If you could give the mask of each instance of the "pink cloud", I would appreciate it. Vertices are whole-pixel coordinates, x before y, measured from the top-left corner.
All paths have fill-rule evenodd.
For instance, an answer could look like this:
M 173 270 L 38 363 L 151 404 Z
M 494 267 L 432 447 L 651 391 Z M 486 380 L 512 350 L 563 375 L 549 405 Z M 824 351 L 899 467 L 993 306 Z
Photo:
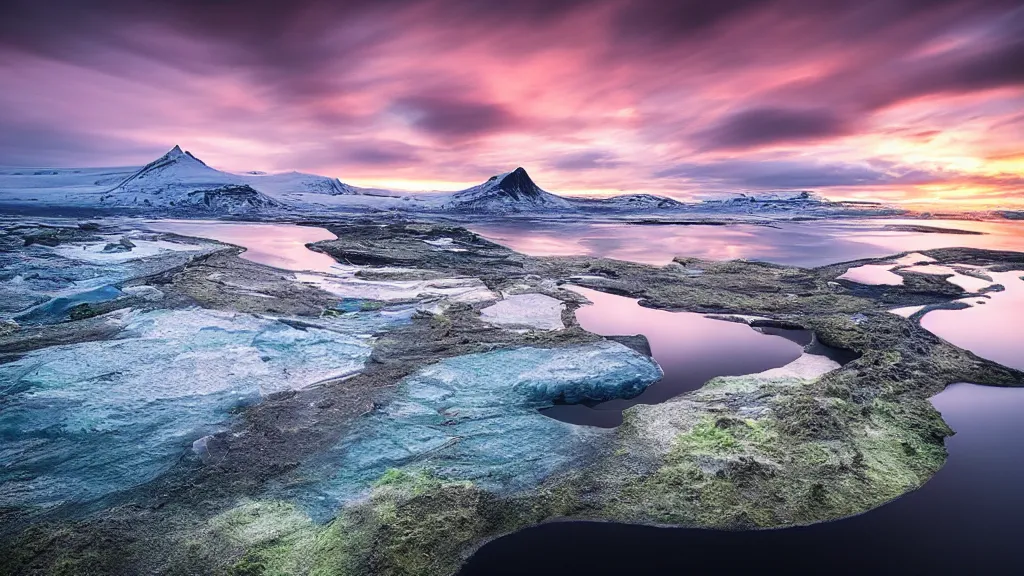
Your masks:
M 567 192 L 652 192 L 686 197 L 708 191 L 815 187 L 837 196 L 871 193 L 921 197 L 963 197 L 964 187 L 976 189 L 978 198 L 1014 197 L 1024 170 L 1018 162 L 990 160 L 991 155 L 1024 148 L 1024 137 L 1011 116 L 1024 105 L 1024 13 L 1014 2 L 949 0 L 926 4 L 909 0 L 814 2 L 810 0 L 634 1 L 525 0 L 512 6 L 461 0 L 324 2 L 168 3 L 120 0 L 68 2 L 61 11 L 18 2 L 0 26 L 0 70 L 5 80 L 0 109 L 0 164 L 141 164 L 176 141 L 215 165 L 230 169 L 311 170 L 366 182 L 398 180 L 469 183 L 518 165 L 527 166 L 548 190 Z M 733 178 L 719 177 L 722 169 L 743 162 Z

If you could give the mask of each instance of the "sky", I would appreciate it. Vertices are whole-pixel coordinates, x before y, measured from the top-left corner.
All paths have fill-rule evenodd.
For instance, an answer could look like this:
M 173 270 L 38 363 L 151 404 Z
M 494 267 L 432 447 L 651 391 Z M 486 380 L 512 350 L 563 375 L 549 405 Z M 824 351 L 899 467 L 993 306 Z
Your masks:
M 0 166 L 107 166 L 144 164 L 178 144 L 213 166 L 226 170 L 303 171 L 335 176 L 350 184 L 409 190 L 458 190 L 521 165 L 546 190 L 570 194 L 654 193 L 693 200 L 721 193 L 811 189 L 830 197 L 954 207 L 1024 206 L 1024 2 L 996 0 L 455 0 L 247 0 L 3 0 L 0 7 Z

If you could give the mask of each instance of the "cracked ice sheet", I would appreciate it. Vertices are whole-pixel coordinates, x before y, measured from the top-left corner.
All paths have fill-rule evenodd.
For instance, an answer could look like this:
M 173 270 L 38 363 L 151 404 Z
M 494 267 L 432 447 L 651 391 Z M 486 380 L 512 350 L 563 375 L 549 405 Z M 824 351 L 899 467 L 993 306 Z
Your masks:
M 296 328 L 279 321 L 242 314 L 196 309 L 111 314 L 108 320 L 124 325 L 119 339 L 52 347 L 28 353 L 16 361 L 0 365 L 0 439 L 0 506 L 52 506 L 68 501 L 87 501 L 149 481 L 170 467 L 194 440 L 223 428 L 233 407 L 258 401 L 263 394 L 286 389 L 296 389 L 362 369 L 371 351 L 372 340 L 362 335 L 389 321 L 371 313 L 333 319 L 329 326 Z
M 120 263 L 136 259 L 158 256 L 172 252 L 188 252 L 205 253 L 218 249 L 218 245 L 211 243 L 197 241 L 189 244 L 158 239 L 154 240 L 137 239 L 129 235 L 105 235 L 102 242 L 65 244 L 50 248 L 50 250 L 66 258 L 98 264 L 113 263 Z M 129 238 L 135 246 L 130 251 L 122 252 L 105 252 L 104 249 L 108 243 L 116 243 L 123 237 Z
M 209 252 L 217 247 L 212 244 L 197 250 L 166 250 L 157 255 L 144 258 L 129 256 L 132 252 L 110 254 L 121 260 L 92 261 L 73 257 L 82 251 L 82 242 L 52 248 L 34 244 L 15 251 L 0 253 L 0 318 L 9 318 L 25 312 L 30 308 L 44 303 L 52 298 L 69 297 L 106 286 L 118 284 L 132 278 L 157 274 L 187 262 L 189 258 L 200 252 Z M 65 256 L 61 250 L 65 250 L 72 256 Z
M 296 273 L 295 277 L 297 281 L 314 285 L 327 292 L 346 298 L 386 301 L 407 301 L 414 300 L 421 296 L 436 297 L 444 297 L 454 302 L 475 303 L 497 300 L 499 296 L 490 290 L 478 278 L 458 278 L 427 280 L 389 281 L 366 280 L 354 277 L 328 276 L 306 273 Z
M 331 518 L 341 504 L 359 497 L 389 468 L 428 468 L 437 475 L 455 480 L 470 480 L 505 492 L 529 488 L 595 450 L 614 430 L 575 425 L 548 418 L 537 411 L 561 400 L 576 402 L 634 397 L 663 376 L 661 368 L 652 360 L 616 342 L 604 341 L 548 349 L 527 347 L 453 357 L 425 367 L 402 380 L 393 401 L 364 418 L 339 445 L 297 470 L 293 479 L 284 481 L 283 494 L 304 504 L 317 519 Z
M 559 300 L 546 295 L 534 293 L 507 296 L 502 300 L 491 306 L 484 308 L 480 311 L 481 317 L 484 321 L 493 324 L 515 326 L 527 326 L 543 330 L 561 330 L 565 328 L 561 317 L 564 304 Z

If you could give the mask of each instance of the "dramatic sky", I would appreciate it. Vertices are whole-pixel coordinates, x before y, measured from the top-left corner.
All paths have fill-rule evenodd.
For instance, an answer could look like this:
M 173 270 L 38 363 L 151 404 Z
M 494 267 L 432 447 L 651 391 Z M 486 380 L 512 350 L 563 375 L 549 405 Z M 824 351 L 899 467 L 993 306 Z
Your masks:
M 0 164 L 39 166 L 132 165 L 152 160 L 177 142 L 213 166 L 230 170 L 300 170 L 332 175 L 354 184 L 410 189 L 456 189 L 522 164 L 544 189 L 566 193 L 652 192 L 686 198 L 717 191 L 816 189 L 831 197 L 976 206 L 1024 204 L 1024 2 L 1020 0 L 443 0 L 187 0 L 3 0 L 0 11 Z

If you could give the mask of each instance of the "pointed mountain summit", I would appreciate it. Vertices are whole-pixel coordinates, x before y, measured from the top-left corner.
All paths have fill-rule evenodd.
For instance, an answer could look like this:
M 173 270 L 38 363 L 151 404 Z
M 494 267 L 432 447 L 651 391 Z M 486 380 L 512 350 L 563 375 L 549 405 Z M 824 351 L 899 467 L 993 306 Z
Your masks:
M 571 201 L 545 191 L 535 184 L 523 167 L 518 167 L 513 171 L 493 176 L 483 183 L 468 189 L 454 193 L 444 205 L 445 209 L 461 211 L 502 212 L 517 212 L 527 210 L 571 208 Z
M 500 177 L 495 176 L 487 182 L 496 181 L 496 186 L 492 189 L 495 194 L 506 196 L 514 200 L 529 199 L 535 200 L 540 199 L 545 192 L 535 184 L 522 166 L 515 169 L 515 170 Z
M 211 168 L 195 156 L 175 145 L 171 150 L 156 160 L 144 166 L 120 182 L 103 196 L 102 200 L 113 205 L 170 209 L 177 211 L 207 211 L 235 213 L 282 207 L 279 202 L 251 187 L 243 177 Z
M 183 150 L 176 144 L 171 150 L 156 160 L 146 165 L 119 183 L 111 192 L 122 191 L 131 191 L 141 193 L 158 193 L 164 188 L 182 185 L 232 185 L 242 183 L 237 176 L 213 169 L 190 153 Z

